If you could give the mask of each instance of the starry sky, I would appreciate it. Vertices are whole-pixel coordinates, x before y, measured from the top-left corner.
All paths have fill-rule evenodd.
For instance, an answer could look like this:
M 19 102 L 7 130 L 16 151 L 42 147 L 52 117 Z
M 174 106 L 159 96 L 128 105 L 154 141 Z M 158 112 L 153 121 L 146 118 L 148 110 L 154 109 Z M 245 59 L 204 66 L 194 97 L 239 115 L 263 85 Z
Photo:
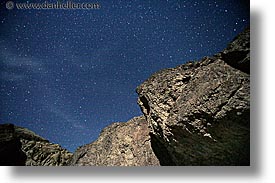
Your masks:
M 16 125 L 25 127 L 54 143 L 58 144 L 72 152 L 79 146 L 96 140 L 101 130 L 108 125 L 114 122 L 125 122 L 134 117 L 142 114 L 137 102 L 136 87 L 158 70 L 176 66 L 192 60 L 198 60 L 204 56 L 210 56 L 224 49 L 229 42 L 240 32 L 249 25 L 249 1 L 245 0 L 149 0 L 101 0 L 95 1 L 100 4 L 100 9 L 89 9 L 67 10 L 55 9 L 42 10 L 34 9 L 22 10 L 16 9 L 8 10 L 5 5 L 7 1 L 5 0 L 0 3 L 0 96 L 0 123 L 12 123 Z M 93 2 L 90 0 L 75 0 L 72 2 Z M 27 0 L 14 0 L 14 2 L 27 2 Z M 43 1 L 28 1 L 32 2 L 45 2 Z M 57 2 L 51 0 L 47 2 Z

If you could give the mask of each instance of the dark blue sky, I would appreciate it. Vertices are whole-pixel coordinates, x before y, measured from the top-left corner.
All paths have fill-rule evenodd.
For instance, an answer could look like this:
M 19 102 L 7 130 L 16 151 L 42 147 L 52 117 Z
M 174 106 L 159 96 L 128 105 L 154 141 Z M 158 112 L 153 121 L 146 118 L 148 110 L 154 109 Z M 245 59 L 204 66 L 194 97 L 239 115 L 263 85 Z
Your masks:
M 1 1 L 0 14 L 0 66 L 1 70 L 0 117 L 0 123 L 13 123 L 30 129 L 53 142 L 61 145 L 72 152 L 79 146 L 96 140 L 102 128 L 113 122 L 124 122 L 141 114 L 137 101 L 136 87 L 155 72 L 161 69 L 177 66 L 191 60 L 197 60 L 205 56 L 210 56 L 224 49 L 229 42 L 249 24 L 249 1 L 231 0 L 206 0 L 202 1 L 184 0 L 164 0 L 124 1 L 99 0 L 100 9 L 94 10 L 19 10 L 15 8 L 8 11 L 5 6 L 6 1 Z M 74 2 L 93 2 L 86 0 L 74 0 Z M 15 2 L 28 2 L 20 0 Z

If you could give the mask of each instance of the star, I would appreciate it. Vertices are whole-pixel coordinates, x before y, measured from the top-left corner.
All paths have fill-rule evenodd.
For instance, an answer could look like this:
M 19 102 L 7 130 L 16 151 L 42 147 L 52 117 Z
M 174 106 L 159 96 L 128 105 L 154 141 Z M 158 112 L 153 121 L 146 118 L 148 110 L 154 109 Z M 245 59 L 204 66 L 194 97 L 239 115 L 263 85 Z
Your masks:
M 142 114 L 139 107 L 136 103 L 137 99 L 135 88 L 148 78 L 152 74 L 162 69 L 174 67 L 192 60 L 197 60 L 205 56 L 210 56 L 222 50 L 227 44 L 231 40 L 250 23 L 249 13 L 249 4 L 245 5 L 238 0 L 222 1 L 189 1 L 185 0 L 165 1 L 131 1 L 123 2 L 111 0 L 107 2 L 100 2 L 100 9 L 95 10 L 40 10 L 30 9 L 22 11 L 1 9 L 0 21 L 1 25 L 0 34 L 0 47 L 2 51 L 0 56 L 1 74 L 0 82 L 1 86 L 1 116 L 0 123 L 10 122 L 28 128 L 47 139 L 52 140 L 73 152 L 77 147 L 95 140 L 103 128 L 113 122 L 125 121 Z

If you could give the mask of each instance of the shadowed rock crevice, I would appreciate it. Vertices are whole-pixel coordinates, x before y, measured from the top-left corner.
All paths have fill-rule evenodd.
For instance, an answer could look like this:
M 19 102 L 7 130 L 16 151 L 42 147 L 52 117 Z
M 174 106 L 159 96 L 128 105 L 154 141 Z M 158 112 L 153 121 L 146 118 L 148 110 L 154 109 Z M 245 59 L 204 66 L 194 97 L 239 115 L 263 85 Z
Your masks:
M 249 73 L 250 73 L 250 65 L 249 61 L 250 61 L 249 55 L 249 51 L 231 51 L 233 52 L 228 52 L 225 54 L 222 53 L 221 55 L 221 59 L 223 60 L 233 67 L 238 69 L 244 72 Z
M 150 112 L 150 107 L 148 101 L 145 96 L 141 96 L 140 99 L 140 100 L 143 104 L 145 111 L 145 113 L 149 114 Z
M 161 166 L 173 166 L 175 164 L 171 158 L 172 157 L 168 155 L 169 153 L 165 147 L 156 137 L 157 136 L 153 136 L 150 132 L 149 134 L 151 139 L 151 145 L 154 152 L 158 159 Z

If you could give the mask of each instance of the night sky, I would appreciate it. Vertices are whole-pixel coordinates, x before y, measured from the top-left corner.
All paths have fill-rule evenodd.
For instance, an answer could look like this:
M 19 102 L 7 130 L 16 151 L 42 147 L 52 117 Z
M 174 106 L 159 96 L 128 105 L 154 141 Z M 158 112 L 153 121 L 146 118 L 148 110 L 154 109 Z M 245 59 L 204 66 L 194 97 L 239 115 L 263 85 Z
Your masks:
M 101 130 L 112 122 L 125 122 L 134 117 L 142 114 L 137 102 L 137 95 L 134 89 L 155 72 L 161 69 L 177 66 L 191 60 L 198 60 L 204 56 L 210 56 L 224 49 L 229 42 L 240 32 L 249 25 L 249 1 L 231 0 L 206 0 L 202 1 L 184 0 L 147 0 L 123 1 L 99 0 L 100 8 L 87 10 L 82 9 L 74 10 L 19 10 L 15 8 L 11 10 L 6 9 L 6 1 L 1 1 L 0 14 L 0 91 L 0 123 L 9 123 L 28 128 L 43 137 L 73 152 L 78 146 L 86 144 L 96 140 Z M 74 0 L 74 2 L 93 2 L 86 0 Z M 13 2 L 28 2 L 26 0 Z M 51 0 L 47 2 L 57 2 Z

